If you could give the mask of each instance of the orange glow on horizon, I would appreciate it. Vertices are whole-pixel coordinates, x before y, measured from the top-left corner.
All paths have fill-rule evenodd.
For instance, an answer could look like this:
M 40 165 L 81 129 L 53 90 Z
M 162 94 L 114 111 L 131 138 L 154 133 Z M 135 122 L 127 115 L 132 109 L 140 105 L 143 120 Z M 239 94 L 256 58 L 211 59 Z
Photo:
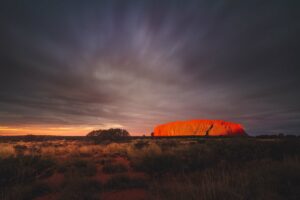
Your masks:
M 90 131 L 99 129 L 118 128 L 124 128 L 122 125 L 118 124 L 105 124 L 107 125 L 99 126 L 75 126 L 49 125 L 42 125 L 22 126 L 18 125 L 12 126 L 1 126 L 0 124 L 0 136 L 8 136 L 27 135 L 37 135 L 68 136 L 84 136 L 90 132 Z M 144 135 L 144 133 L 133 131 L 128 130 L 132 136 Z
M 9 136 L 16 135 L 60 135 L 64 136 L 71 135 L 78 136 L 87 134 L 89 131 L 94 130 L 94 127 L 80 127 L 56 126 L 6 126 L 0 126 L 0 135 L 5 135 Z

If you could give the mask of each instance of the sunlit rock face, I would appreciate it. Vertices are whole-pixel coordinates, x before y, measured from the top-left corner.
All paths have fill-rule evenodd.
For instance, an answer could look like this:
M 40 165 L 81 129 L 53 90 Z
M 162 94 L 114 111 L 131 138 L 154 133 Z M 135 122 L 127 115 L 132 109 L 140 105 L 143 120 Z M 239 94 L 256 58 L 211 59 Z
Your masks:
M 242 125 L 235 123 L 230 122 L 226 122 L 222 120 L 191 120 L 189 121 L 182 121 L 172 122 L 155 127 L 153 134 L 153 136 L 245 136 L 246 134 L 245 130 L 243 129 Z

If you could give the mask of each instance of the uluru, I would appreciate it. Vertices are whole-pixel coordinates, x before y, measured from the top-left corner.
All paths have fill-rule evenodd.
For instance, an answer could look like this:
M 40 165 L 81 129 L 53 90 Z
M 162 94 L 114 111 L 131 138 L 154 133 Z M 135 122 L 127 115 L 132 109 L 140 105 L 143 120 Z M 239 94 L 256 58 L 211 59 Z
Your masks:
M 237 123 L 229 122 L 221 120 L 189 120 L 187 121 L 180 121 L 172 122 L 156 126 L 153 133 L 153 136 L 246 136 L 246 133 L 242 125 L 241 125 Z

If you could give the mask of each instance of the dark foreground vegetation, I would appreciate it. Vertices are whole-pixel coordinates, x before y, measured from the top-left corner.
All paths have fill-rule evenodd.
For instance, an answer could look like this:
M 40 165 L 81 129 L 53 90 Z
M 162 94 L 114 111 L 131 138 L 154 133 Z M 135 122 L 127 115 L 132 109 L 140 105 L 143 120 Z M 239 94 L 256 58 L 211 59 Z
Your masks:
M 299 137 L 228 138 L 154 138 L 143 137 L 103 140 L 81 137 L 66 138 L 62 137 L 43 139 L 32 136 L 32 140 L 22 137 L 18 139 L 0 138 L 0 199 L 6 200 L 39 199 L 126 199 L 173 199 L 177 200 L 196 199 L 210 200 L 219 199 L 285 199 L 296 200 L 300 199 L 300 142 Z

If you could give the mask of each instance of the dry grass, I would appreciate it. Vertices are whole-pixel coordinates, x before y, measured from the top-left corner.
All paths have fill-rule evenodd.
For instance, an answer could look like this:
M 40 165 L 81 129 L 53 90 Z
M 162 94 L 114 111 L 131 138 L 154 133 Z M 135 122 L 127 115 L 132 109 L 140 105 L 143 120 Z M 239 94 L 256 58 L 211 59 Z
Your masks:
M 16 155 L 15 154 L 15 150 L 12 144 L 2 143 L 0 143 L 0 158 L 4 158 L 12 156 Z
M 127 149 L 129 145 L 128 143 L 111 143 L 109 144 L 105 146 L 104 145 L 103 152 L 104 154 L 114 156 L 127 156 Z
M 237 199 L 295 199 L 299 199 L 300 192 L 300 163 L 298 158 L 288 158 L 283 161 L 275 161 L 265 160 L 252 162 L 238 169 L 222 168 L 219 167 L 189 174 L 182 173 L 155 180 L 151 185 L 151 189 L 152 199 L 162 199 L 183 200 L 187 199 L 196 200 L 215 200 L 222 199 L 226 200 Z
M 173 199 L 177 200 L 186 199 L 214 200 L 223 199 L 300 199 L 300 164 L 299 159 L 300 155 L 299 140 L 283 140 L 237 139 L 161 139 L 157 140 L 141 139 L 119 143 L 115 142 L 98 144 L 93 141 L 85 140 L 22 141 L 6 142 L 0 143 L 0 186 L 0 199 L 26 199 L 31 199 L 47 193 L 56 193 L 58 199 L 73 199 L 77 197 L 84 199 L 97 199 L 102 190 L 121 190 L 131 188 L 142 188 L 149 191 L 152 199 Z M 46 186 L 38 187 L 52 173 L 62 173 L 64 185 L 52 191 Z M 135 173 L 141 173 L 146 179 L 131 175 Z

